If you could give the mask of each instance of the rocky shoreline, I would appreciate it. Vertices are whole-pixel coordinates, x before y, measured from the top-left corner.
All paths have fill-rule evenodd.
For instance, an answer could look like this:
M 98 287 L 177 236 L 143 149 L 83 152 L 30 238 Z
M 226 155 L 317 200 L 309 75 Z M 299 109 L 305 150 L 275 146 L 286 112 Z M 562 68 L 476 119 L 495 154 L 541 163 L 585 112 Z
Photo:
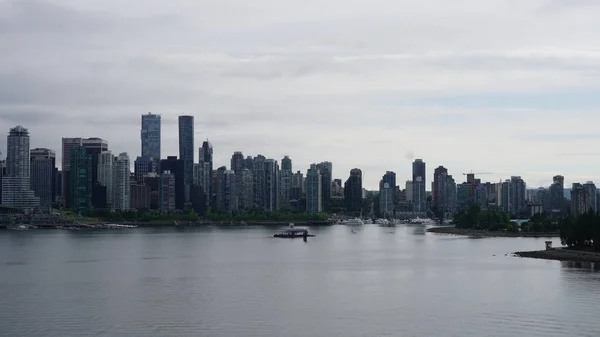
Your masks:
M 467 236 L 476 238 L 487 237 L 515 237 L 550 238 L 555 238 L 560 236 L 558 232 L 554 233 L 519 233 L 499 231 L 492 231 L 473 229 L 462 229 L 454 227 L 446 226 L 441 227 L 436 227 L 430 228 L 426 231 L 433 233 L 454 235 Z
M 554 249 L 538 251 L 515 252 L 514 255 L 519 257 L 541 259 L 562 261 L 585 262 L 600 263 L 600 253 L 577 250 L 568 249 L 564 248 L 556 248 Z

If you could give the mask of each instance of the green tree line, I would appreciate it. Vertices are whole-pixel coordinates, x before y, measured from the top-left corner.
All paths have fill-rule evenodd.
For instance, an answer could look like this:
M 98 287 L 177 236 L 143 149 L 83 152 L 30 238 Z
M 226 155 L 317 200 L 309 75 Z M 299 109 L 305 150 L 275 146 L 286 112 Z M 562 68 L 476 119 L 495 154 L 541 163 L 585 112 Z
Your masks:
M 493 231 L 499 231 L 503 230 L 516 232 L 518 229 L 518 225 L 510 222 L 510 214 L 493 209 L 487 210 L 481 210 L 480 206 L 476 204 L 471 204 L 468 209 L 457 212 L 454 216 L 453 221 L 457 228 L 470 229 L 483 229 Z
M 560 231 L 561 243 L 571 248 L 586 249 L 600 250 L 600 213 L 596 213 L 590 210 L 589 212 L 579 216 L 573 216 L 571 215 L 561 220 L 559 228 Z

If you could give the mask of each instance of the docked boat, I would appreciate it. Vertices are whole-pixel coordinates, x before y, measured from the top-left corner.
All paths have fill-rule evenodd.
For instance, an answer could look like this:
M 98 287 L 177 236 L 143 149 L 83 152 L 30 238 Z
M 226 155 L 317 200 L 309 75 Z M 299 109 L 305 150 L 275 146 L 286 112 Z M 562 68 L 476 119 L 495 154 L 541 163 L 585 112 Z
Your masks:
M 275 239 L 276 238 L 298 238 L 315 237 L 315 235 L 309 234 L 307 229 L 305 228 L 295 228 L 293 224 L 289 224 L 291 225 L 287 228 L 282 230 L 278 233 L 274 234 Z
M 349 219 L 341 223 L 344 225 L 351 226 L 363 226 L 364 224 L 364 222 L 359 218 L 352 218 L 354 219 Z
M 5 227 L 7 228 L 7 230 L 21 231 L 25 231 L 30 229 L 31 228 L 27 225 L 21 224 L 19 225 L 14 225 Z

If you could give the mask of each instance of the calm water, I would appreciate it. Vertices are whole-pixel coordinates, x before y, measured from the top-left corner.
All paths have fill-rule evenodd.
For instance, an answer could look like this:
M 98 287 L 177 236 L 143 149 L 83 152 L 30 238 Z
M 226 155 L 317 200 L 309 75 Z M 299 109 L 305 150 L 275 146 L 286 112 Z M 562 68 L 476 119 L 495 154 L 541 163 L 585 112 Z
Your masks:
M 0 336 L 399 336 L 600 336 L 600 274 L 591 267 L 553 261 L 522 259 L 504 255 L 519 250 L 543 249 L 545 239 L 503 238 L 470 239 L 426 233 L 423 227 L 386 228 L 367 226 L 354 233 L 344 225 L 311 230 L 318 235 L 307 242 L 272 238 L 273 228 L 140 229 L 117 231 L 76 232 L 60 231 L 0 232 Z

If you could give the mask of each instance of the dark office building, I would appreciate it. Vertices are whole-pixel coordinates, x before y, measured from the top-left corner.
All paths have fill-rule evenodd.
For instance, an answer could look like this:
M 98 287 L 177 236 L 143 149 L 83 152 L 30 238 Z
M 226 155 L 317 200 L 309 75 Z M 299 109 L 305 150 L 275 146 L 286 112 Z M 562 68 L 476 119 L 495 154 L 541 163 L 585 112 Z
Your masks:
M 344 185 L 344 194 L 345 204 L 347 211 L 352 212 L 360 212 L 362 208 L 362 172 L 359 168 L 355 168 L 350 171 L 350 175 L 348 179 Z
M 170 171 L 175 177 L 175 208 L 180 210 L 184 209 L 185 201 L 185 166 L 184 161 L 179 159 L 175 156 L 168 156 L 167 159 L 160 160 L 160 166 L 161 174 L 166 171 Z
M 44 148 L 37 148 L 30 151 L 30 185 L 36 197 L 40 198 L 40 207 L 45 208 L 51 207 L 55 198 L 55 173 L 56 167 L 55 152 L 52 150 Z
M 189 189 L 192 184 L 193 174 L 194 152 L 194 116 L 179 116 L 178 120 L 179 124 L 179 159 L 184 162 L 184 173 L 185 195 L 186 201 L 189 201 Z
M 143 178 L 150 173 L 156 172 L 155 163 L 154 159 L 150 157 L 137 157 L 134 163 L 134 173 L 135 181 L 139 183 L 143 182 Z

